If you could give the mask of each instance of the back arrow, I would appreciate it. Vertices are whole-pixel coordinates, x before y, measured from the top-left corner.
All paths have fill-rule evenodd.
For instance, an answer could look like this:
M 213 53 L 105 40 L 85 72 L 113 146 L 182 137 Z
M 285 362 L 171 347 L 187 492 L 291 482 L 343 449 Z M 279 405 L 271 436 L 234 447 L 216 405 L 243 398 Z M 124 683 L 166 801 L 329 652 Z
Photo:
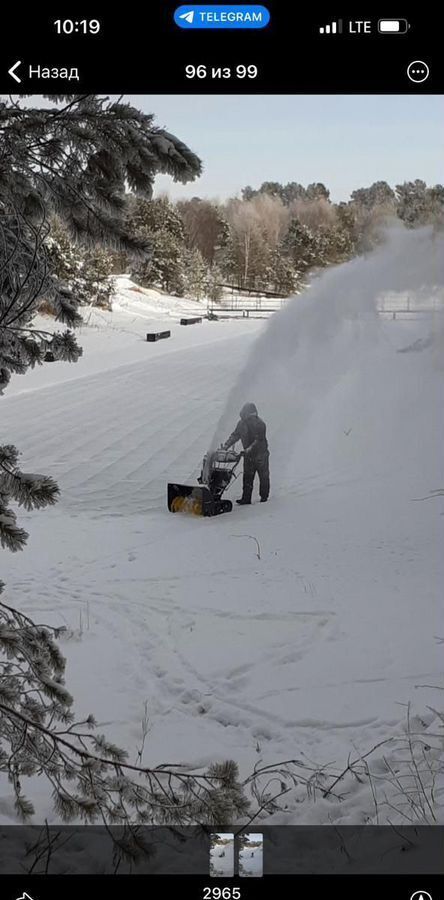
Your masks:
M 15 73 L 16 68 L 20 65 L 21 65 L 21 61 L 19 60 L 8 70 L 8 74 L 12 75 L 11 76 L 16 82 L 21 83 L 21 78 L 16 74 Z

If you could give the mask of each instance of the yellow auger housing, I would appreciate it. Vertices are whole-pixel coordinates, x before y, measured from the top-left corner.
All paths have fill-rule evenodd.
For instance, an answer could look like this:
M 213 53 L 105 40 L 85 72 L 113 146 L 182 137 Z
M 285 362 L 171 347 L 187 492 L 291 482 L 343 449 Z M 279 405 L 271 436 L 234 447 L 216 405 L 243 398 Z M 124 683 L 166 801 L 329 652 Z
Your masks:
M 235 470 L 242 455 L 220 447 L 218 450 L 210 452 L 204 458 L 201 474 L 196 485 L 185 485 L 177 483 L 168 483 L 167 496 L 168 509 L 173 513 L 181 512 L 193 515 L 206 517 L 218 515 L 232 510 L 232 501 L 222 499 L 222 495 L 235 475 Z
M 175 496 L 171 504 L 171 512 L 186 512 L 191 514 L 200 516 L 203 515 L 203 509 L 201 500 L 191 497 Z
M 208 487 L 197 485 L 195 486 L 169 483 L 168 486 L 168 509 L 174 513 L 181 512 L 196 516 L 207 516 L 216 514 L 212 511 L 213 499 Z

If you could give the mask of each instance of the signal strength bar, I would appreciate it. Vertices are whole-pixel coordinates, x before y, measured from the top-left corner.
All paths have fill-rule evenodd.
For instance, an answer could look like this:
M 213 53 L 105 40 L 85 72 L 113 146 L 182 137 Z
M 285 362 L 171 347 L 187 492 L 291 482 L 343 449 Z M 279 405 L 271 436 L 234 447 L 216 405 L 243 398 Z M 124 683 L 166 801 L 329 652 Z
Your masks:
M 332 35 L 333 34 L 342 34 L 343 26 L 343 20 L 339 19 L 338 21 L 334 21 L 324 26 L 319 26 L 319 33 L 322 34 Z

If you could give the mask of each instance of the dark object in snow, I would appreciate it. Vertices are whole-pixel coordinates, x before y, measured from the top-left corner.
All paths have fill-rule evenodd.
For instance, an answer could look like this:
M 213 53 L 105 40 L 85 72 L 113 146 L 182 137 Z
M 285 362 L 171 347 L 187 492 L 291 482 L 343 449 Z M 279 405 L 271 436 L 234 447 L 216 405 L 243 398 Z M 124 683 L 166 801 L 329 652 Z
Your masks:
M 265 501 L 269 498 L 270 486 L 269 463 L 269 454 L 265 423 L 259 417 L 255 403 L 245 403 L 240 412 L 240 418 L 236 427 L 223 446 L 226 450 L 241 440 L 244 451 L 243 490 L 241 500 L 243 504 L 249 504 L 251 500 L 255 475 L 258 475 L 261 501 Z
M 171 330 L 164 331 L 155 333 L 147 333 L 146 338 L 147 342 L 155 342 L 161 339 L 165 339 L 171 337 Z
M 185 318 L 181 318 L 180 323 L 182 325 L 188 325 L 200 323 L 202 322 L 202 317 L 187 317 Z
M 207 320 L 212 321 L 218 321 L 219 319 L 219 317 L 214 313 L 210 311 L 207 315 Z
M 53 352 L 48 350 L 45 354 L 44 359 L 45 362 L 51 362 L 55 361 L 55 357 Z
M 204 458 L 197 486 L 169 483 L 167 492 L 168 508 L 171 512 L 188 512 L 194 515 L 208 517 L 232 511 L 232 502 L 221 497 L 235 476 L 235 471 L 242 455 L 220 447 L 217 451 L 208 452 Z
M 412 343 L 404 347 L 397 350 L 398 353 L 416 352 L 420 352 L 425 349 L 429 348 L 433 344 L 433 339 L 431 335 L 425 338 L 419 338 Z

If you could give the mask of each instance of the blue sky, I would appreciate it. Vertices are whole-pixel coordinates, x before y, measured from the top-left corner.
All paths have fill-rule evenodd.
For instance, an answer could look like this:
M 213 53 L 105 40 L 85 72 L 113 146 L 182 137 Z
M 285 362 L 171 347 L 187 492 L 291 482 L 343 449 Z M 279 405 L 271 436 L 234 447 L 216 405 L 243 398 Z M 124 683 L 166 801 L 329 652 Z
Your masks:
M 304 184 L 321 180 L 329 187 L 333 201 L 345 200 L 356 187 L 368 185 L 376 180 L 386 180 L 392 184 L 421 177 L 430 184 L 444 181 L 444 100 L 442 96 L 399 95 L 379 96 L 370 95 L 338 96 L 308 95 L 204 96 L 149 95 L 124 98 L 156 115 L 156 122 L 182 139 L 204 160 L 204 174 L 198 181 L 186 186 L 176 185 L 166 176 L 157 178 L 156 192 L 167 191 L 173 199 L 198 195 L 223 199 L 237 193 L 247 184 L 257 187 L 263 180 L 296 181 Z

